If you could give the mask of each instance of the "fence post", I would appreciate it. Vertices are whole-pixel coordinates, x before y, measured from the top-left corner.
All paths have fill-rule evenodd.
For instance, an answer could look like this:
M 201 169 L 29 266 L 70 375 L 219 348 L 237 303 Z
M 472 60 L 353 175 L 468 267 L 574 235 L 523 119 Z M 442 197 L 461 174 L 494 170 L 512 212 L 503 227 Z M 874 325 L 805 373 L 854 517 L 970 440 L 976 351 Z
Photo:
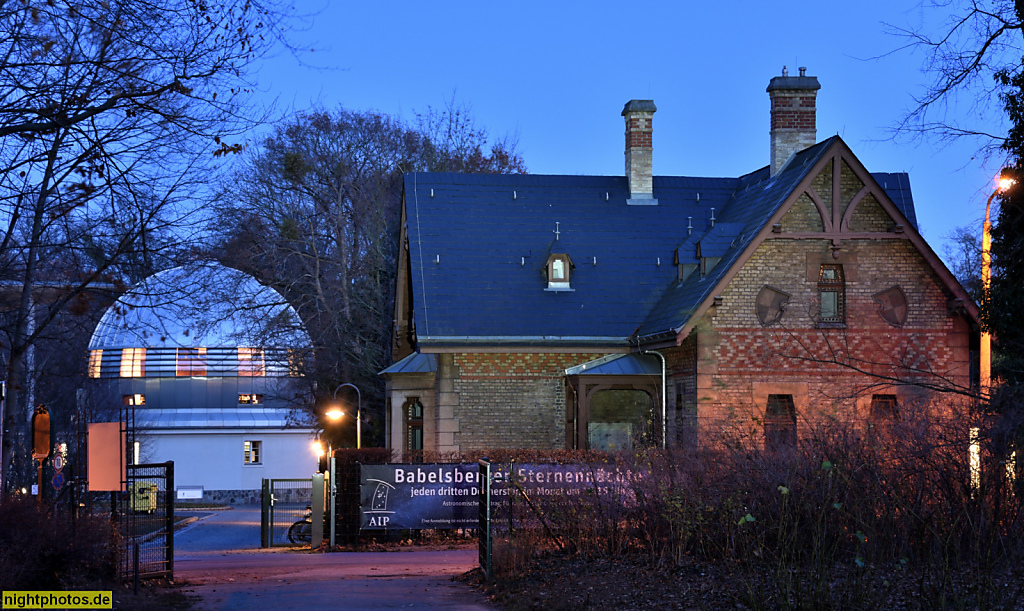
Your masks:
M 485 457 L 479 460 L 479 478 L 480 488 L 478 526 L 478 562 L 486 580 L 490 580 L 492 576 L 492 543 L 491 520 L 491 462 Z
M 269 479 L 262 479 L 261 500 L 261 523 L 260 540 L 261 548 L 269 548 L 270 544 L 269 537 L 269 519 L 270 500 Z
M 169 574 L 169 579 L 173 580 L 174 570 L 174 511 L 175 497 L 174 474 L 174 461 L 167 461 L 165 475 L 165 500 L 167 507 L 166 537 L 167 559 L 167 566 Z
M 312 529 L 311 548 L 315 549 L 319 548 L 323 539 L 324 521 L 325 493 L 325 477 L 323 473 L 317 473 L 312 476 L 311 485 L 311 507 L 312 513 L 311 517 Z
M 336 518 L 337 520 L 336 507 L 337 501 L 336 496 L 337 492 L 336 463 L 336 459 L 332 453 L 329 463 L 329 474 L 330 478 L 329 482 L 330 532 L 329 545 L 332 550 L 336 543 Z

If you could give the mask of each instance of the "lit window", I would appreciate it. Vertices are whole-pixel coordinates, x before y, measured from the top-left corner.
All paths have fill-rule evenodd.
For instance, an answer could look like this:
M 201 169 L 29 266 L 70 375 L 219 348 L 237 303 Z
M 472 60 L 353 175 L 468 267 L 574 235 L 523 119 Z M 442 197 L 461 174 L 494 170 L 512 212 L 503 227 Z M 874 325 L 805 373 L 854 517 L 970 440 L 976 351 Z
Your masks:
M 91 378 L 101 378 L 101 367 L 103 350 L 91 350 L 89 355 L 88 370 L 88 376 Z
M 842 266 L 830 264 L 821 266 L 818 283 L 819 297 L 819 310 L 818 323 L 842 323 L 845 319 L 845 285 Z
M 238 394 L 238 404 L 261 404 L 264 402 L 264 398 L 262 394 Z
M 796 431 L 796 422 L 795 405 L 792 395 L 770 394 L 768 400 L 764 421 L 765 437 L 765 448 L 772 451 L 788 447 L 795 447 L 797 438 Z
M 573 265 L 567 254 L 552 254 L 549 258 L 546 267 L 548 286 L 548 290 L 570 290 L 570 276 Z
M 120 377 L 145 377 L 145 372 L 146 348 L 126 348 L 122 350 L 120 365 Z
M 206 348 L 177 348 L 176 373 L 177 376 L 206 376 Z
M 253 464 L 251 465 L 261 464 L 262 455 L 261 454 L 262 441 L 247 441 L 249 440 L 243 442 L 243 463 L 247 465 Z
M 123 405 L 132 406 L 140 406 L 145 405 L 145 394 L 138 394 L 123 395 Z
M 238 347 L 238 375 L 247 377 L 258 376 L 265 376 L 265 359 L 263 350 L 260 348 L 254 348 Z
M 288 358 L 288 373 L 290 377 L 302 377 L 305 366 L 305 358 L 304 360 L 305 351 L 294 349 L 290 349 L 287 354 Z

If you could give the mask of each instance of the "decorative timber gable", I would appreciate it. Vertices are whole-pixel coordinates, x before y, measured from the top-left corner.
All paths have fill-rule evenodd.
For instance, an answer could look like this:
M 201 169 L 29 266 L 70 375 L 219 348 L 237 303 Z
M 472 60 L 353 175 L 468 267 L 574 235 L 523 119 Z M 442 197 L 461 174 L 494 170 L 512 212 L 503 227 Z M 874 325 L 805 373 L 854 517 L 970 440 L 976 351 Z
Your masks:
M 675 343 L 680 345 L 705 315 L 712 312 L 722 292 L 757 249 L 766 240 L 829 240 L 832 257 L 838 264 L 847 261 L 842 250 L 854 240 L 897 240 L 909 242 L 935 272 L 945 288 L 950 310 L 966 314 L 969 319 L 976 321 L 979 315 L 977 306 L 941 260 L 874 178 L 839 137 L 835 136 L 823 143 L 827 148 L 814 162 L 810 168 L 797 168 L 788 164 L 769 180 L 784 179 L 789 172 L 804 172 L 803 176 L 757 234 L 747 244 L 742 254 L 718 280 L 716 286 L 694 310 L 688 321 L 677 329 Z
M 831 241 L 834 257 L 842 248 L 844 240 L 863 239 L 910 239 L 906 228 L 911 225 L 881 187 L 839 139 L 808 173 L 779 211 L 781 218 L 769 239 L 827 239 Z

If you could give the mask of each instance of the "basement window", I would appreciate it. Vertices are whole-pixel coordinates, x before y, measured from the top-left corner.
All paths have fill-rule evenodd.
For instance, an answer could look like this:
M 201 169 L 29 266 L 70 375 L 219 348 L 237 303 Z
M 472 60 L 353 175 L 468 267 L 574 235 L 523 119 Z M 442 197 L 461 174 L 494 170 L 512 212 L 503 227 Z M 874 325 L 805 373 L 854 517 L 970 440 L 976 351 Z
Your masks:
M 896 395 L 886 394 L 877 394 L 872 396 L 870 407 L 870 417 L 873 422 L 886 422 L 894 420 L 898 414 L 898 403 Z
M 568 255 L 563 253 L 549 255 L 546 267 L 546 274 L 548 285 L 546 290 L 559 291 L 571 291 L 570 282 L 570 275 L 574 266 Z

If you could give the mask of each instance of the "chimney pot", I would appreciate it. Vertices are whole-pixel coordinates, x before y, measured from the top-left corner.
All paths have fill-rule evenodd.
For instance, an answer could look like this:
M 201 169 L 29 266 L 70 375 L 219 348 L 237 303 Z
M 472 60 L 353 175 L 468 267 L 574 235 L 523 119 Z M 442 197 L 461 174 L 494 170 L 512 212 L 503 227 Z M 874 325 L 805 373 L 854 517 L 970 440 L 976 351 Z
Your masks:
M 623 107 L 622 115 L 625 119 L 625 170 L 629 188 L 629 198 L 626 204 L 635 205 L 657 205 L 657 201 L 653 196 L 653 115 L 657 109 L 653 100 L 632 100 Z

